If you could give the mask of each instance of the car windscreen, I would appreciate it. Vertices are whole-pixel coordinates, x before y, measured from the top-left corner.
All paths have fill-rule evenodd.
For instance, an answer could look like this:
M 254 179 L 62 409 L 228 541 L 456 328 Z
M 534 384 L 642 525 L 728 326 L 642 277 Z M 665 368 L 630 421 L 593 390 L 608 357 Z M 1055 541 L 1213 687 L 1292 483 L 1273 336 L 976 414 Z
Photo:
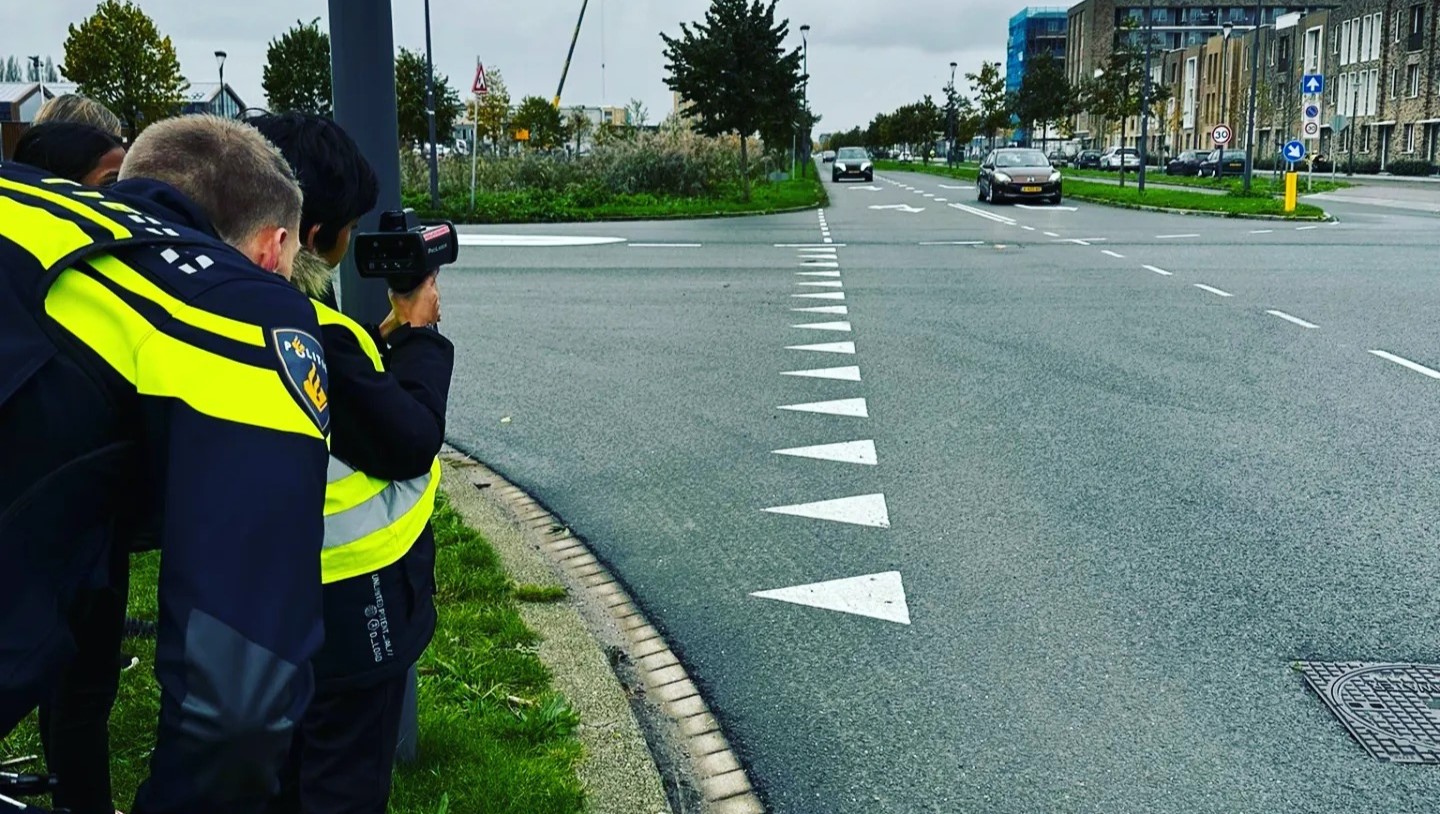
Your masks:
M 1003 152 L 996 155 L 995 165 L 999 167 L 1042 167 L 1050 165 L 1048 159 L 1038 151 L 1018 151 L 1016 152 Z
M 863 149 L 857 148 L 842 148 L 837 155 L 838 158 L 851 159 L 859 159 L 861 160 L 868 159 L 868 154 Z

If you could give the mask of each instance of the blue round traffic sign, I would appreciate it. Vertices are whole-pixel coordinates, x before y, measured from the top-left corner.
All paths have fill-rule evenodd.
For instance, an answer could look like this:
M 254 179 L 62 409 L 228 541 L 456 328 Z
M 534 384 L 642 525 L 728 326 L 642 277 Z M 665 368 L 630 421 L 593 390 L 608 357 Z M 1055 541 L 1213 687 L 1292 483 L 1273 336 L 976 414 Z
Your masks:
M 1316 118 L 1321 114 L 1317 105 L 1312 104 L 1305 107 L 1304 114 L 1306 118 Z
M 1291 140 L 1285 144 L 1282 150 L 1282 157 L 1288 161 L 1293 162 L 1303 160 L 1306 154 L 1306 148 L 1303 142 L 1299 140 Z

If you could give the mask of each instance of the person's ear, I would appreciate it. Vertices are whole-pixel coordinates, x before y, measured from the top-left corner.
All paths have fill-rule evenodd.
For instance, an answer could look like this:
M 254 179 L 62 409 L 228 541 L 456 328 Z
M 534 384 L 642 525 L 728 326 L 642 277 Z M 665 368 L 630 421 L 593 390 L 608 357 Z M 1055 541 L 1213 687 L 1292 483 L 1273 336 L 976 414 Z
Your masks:
M 317 244 L 318 234 L 323 225 L 316 222 L 305 236 L 304 247 L 318 253 L 318 248 Z
M 266 227 L 257 235 L 251 259 L 254 263 L 267 271 L 288 276 L 284 261 L 284 245 L 288 237 L 288 230 L 282 227 Z

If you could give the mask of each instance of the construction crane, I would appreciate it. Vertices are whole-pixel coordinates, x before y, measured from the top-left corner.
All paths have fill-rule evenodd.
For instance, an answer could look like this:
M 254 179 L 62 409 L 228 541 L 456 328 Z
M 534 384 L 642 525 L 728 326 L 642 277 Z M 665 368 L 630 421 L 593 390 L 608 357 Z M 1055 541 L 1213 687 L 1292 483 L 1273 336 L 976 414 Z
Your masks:
M 582 0 L 582 5 L 575 29 L 566 59 L 558 87 L 552 103 L 555 109 L 559 109 L 561 101 L 561 96 L 581 28 L 589 0 Z

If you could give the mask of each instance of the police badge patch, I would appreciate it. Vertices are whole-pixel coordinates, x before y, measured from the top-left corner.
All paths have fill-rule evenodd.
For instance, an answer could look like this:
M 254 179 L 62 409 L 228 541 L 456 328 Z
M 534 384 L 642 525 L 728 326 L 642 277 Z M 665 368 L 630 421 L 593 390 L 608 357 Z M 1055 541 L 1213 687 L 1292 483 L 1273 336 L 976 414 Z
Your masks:
M 327 432 L 329 423 L 328 398 L 328 372 L 321 343 L 308 333 L 295 329 L 281 328 L 273 330 L 272 337 L 277 354 L 281 362 L 287 385 L 294 397 L 312 418 L 322 432 Z

